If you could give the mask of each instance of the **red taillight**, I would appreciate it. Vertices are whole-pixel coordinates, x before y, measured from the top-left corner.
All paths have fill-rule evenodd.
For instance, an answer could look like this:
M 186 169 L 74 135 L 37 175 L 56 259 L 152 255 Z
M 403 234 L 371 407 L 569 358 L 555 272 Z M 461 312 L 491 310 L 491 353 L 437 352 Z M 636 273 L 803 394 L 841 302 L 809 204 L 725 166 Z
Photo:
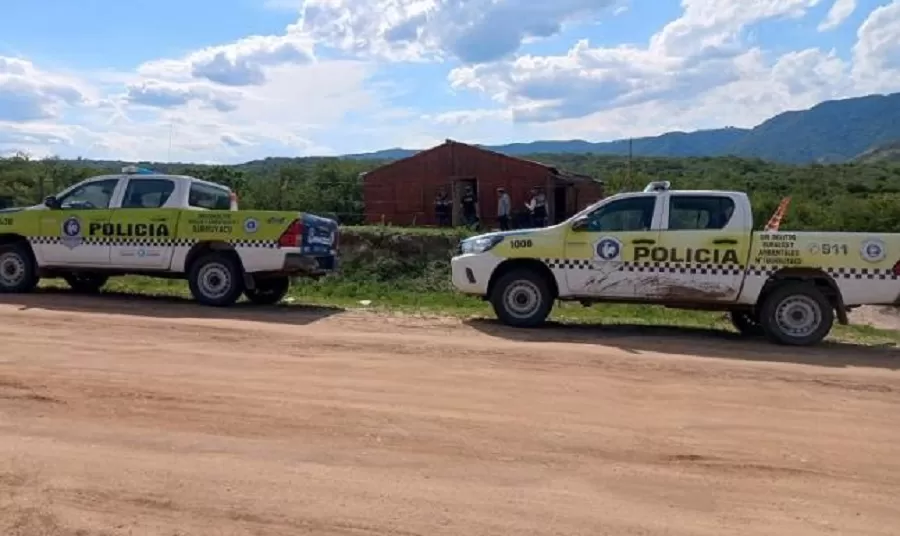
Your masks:
M 900 260 L 899 260 L 893 265 L 892 270 L 892 272 L 895 277 L 900 277 Z
M 279 238 L 279 247 L 291 247 L 289 248 L 301 247 L 303 240 L 303 223 L 299 220 L 294 220 Z

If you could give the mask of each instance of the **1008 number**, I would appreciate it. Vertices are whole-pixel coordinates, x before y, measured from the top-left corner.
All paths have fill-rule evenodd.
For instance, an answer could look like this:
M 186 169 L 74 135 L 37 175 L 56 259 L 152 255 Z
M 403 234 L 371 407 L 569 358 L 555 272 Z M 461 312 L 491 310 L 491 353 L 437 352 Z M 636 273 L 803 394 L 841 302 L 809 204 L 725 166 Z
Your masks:
M 520 239 L 516 240 L 510 240 L 510 247 L 514 249 L 525 248 L 529 248 L 533 246 L 532 240 L 528 239 Z

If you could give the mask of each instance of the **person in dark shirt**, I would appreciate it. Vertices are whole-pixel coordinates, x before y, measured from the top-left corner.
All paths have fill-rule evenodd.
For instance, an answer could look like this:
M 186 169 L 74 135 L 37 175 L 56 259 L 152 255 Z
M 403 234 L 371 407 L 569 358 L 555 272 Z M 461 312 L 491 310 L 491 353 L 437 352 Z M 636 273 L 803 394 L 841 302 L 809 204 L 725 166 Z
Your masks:
M 467 186 L 461 200 L 462 210 L 464 223 L 466 226 L 473 227 L 478 223 L 477 211 L 478 203 L 476 194 L 471 186 Z
M 451 218 L 452 202 L 448 197 L 445 188 L 440 188 L 437 193 L 434 202 L 434 208 L 438 226 L 442 227 L 451 226 Z

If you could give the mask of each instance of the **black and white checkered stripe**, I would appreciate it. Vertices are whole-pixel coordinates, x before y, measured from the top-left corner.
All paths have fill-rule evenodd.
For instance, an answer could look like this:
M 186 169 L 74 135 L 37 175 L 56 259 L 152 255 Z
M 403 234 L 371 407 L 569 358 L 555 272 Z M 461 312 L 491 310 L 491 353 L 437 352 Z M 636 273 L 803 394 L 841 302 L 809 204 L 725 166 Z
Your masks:
M 635 273 L 659 273 L 686 274 L 702 276 L 709 275 L 729 275 L 734 276 L 744 274 L 745 268 L 741 265 L 689 264 L 682 263 L 612 261 L 617 263 L 617 271 Z M 835 279 L 850 280 L 877 280 L 900 279 L 890 268 L 846 268 L 824 267 L 820 268 Z M 552 269 L 563 270 L 599 270 L 606 263 L 587 259 L 570 259 L 546 258 L 542 260 Z M 751 265 L 746 268 L 746 274 L 751 277 L 768 277 L 790 266 L 773 266 Z
M 90 237 L 85 237 L 79 242 L 79 246 L 105 246 L 128 247 L 191 247 L 201 240 L 188 238 L 164 238 L 152 237 L 130 238 Z M 236 248 L 278 248 L 278 240 L 224 240 Z M 60 236 L 53 237 L 37 236 L 28 239 L 33 245 L 65 244 L 67 242 Z
M 617 271 L 637 273 L 668 273 L 702 275 L 740 275 L 744 270 L 743 266 L 735 265 L 693 264 L 658 262 L 644 262 L 614 261 L 618 264 Z M 547 258 L 543 261 L 552 269 L 597 270 L 607 263 L 586 259 L 569 259 Z
M 850 268 L 824 267 L 820 268 L 834 279 L 855 280 L 881 280 L 900 279 L 900 277 L 896 276 L 890 268 Z M 747 270 L 748 276 L 763 277 L 768 277 L 780 270 L 789 267 L 779 266 L 751 265 Z

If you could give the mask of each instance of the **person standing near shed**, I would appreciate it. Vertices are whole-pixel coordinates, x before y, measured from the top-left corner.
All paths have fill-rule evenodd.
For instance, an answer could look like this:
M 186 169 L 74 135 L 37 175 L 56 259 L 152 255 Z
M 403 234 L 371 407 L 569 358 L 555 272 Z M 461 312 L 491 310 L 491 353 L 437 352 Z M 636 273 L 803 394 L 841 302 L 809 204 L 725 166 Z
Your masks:
M 451 225 L 451 220 L 452 202 L 448 197 L 445 188 L 441 188 L 437 191 L 434 203 L 434 208 L 438 226 L 441 227 L 447 227 Z
M 542 189 L 537 188 L 533 188 L 531 192 L 532 193 L 532 197 L 528 204 L 528 207 L 531 213 L 532 225 L 534 227 L 545 227 L 547 223 L 547 214 L 546 197 Z
M 501 231 L 505 231 L 510 229 L 510 221 L 511 203 L 510 196 L 503 187 L 497 188 L 498 196 L 498 203 L 497 214 L 499 226 Z
M 469 227 L 476 227 L 478 222 L 477 210 L 478 206 L 477 197 L 472 186 L 466 186 L 465 191 L 462 197 L 461 201 L 464 224 Z

